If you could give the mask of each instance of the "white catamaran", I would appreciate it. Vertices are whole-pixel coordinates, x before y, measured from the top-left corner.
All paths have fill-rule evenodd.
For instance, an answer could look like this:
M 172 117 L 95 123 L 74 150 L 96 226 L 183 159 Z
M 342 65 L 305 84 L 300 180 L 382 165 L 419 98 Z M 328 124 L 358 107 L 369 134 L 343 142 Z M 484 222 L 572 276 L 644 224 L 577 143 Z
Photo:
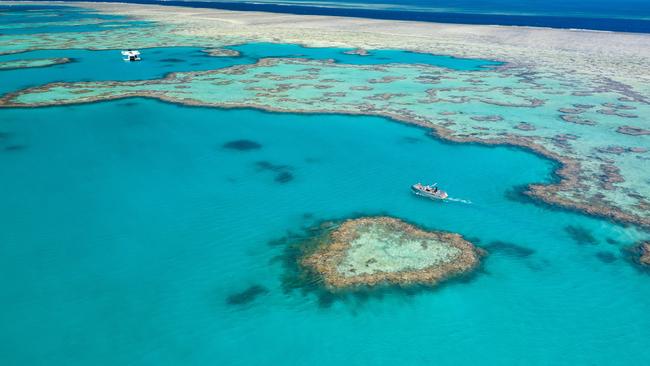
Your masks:
M 140 53 L 138 50 L 133 50 L 129 49 L 121 52 L 122 55 L 125 56 L 124 61 L 139 61 L 141 60 Z

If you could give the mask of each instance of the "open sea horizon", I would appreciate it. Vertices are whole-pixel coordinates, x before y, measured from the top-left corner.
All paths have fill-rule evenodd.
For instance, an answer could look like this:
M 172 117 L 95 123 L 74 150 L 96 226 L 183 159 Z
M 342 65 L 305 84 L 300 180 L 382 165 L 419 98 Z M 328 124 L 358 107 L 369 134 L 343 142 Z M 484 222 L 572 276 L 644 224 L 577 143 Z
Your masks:
M 443 23 L 516 26 L 642 33 L 650 33 L 650 2 L 638 0 L 624 0 L 617 2 L 599 0 L 586 2 L 575 0 L 564 1 L 554 0 L 541 2 L 536 1 L 495 0 L 483 1 L 461 0 L 430 1 L 426 0 L 387 0 L 378 4 L 372 1 L 354 0 L 305 1 L 297 0 L 224 1 L 218 0 L 190 1 L 176 0 L 126 0 L 120 2 L 219 9 L 241 11 L 256 11 L 305 15 L 322 15 L 394 20 L 421 21 Z

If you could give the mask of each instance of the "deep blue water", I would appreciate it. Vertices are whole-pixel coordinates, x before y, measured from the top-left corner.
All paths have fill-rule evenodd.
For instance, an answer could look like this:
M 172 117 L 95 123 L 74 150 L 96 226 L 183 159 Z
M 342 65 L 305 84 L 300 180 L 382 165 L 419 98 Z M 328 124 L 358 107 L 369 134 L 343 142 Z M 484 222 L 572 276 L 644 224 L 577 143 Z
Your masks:
M 503 25 L 567 28 L 644 33 L 650 33 L 650 2 L 643 0 L 624 0 L 616 2 L 602 0 L 592 1 L 569 0 L 533 1 L 502 0 L 480 1 L 458 1 L 450 0 L 438 2 L 418 0 L 397 1 L 393 0 L 385 1 L 390 5 L 377 7 L 373 1 L 334 1 L 316 6 L 300 1 L 289 2 L 279 1 L 258 2 L 252 1 L 188 1 L 126 0 L 133 3 L 197 7 L 249 11 L 260 11 L 299 14 L 344 16 L 381 19 L 426 21 L 447 23 Z M 405 9 L 399 6 L 409 6 L 424 7 L 429 9 Z M 353 7 L 342 7 L 337 3 L 356 3 Z
M 20 5 L 14 6 L 0 5 L 0 35 L 10 35 L 69 32 L 94 32 L 101 31 L 129 26 L 130 27 L 136 27 L 145 26 L 149 23 L 137 21 L 119 22 L 127 18 L 120 16 L 100 14 L 88 11 L 78 8 L 67 7 L 65 12 L 60 11 L 61 7 L 51 6 L 24 6 Z M 47 25 L 41 24 L 49 22 L 69 22 L 88 20 L 95 20 L 96 18 L 103 22 L 96 24 L 74 25 L 56 25 L 58 24 Z M 2 28 L 4 24 L 9 25 L 21 24 L 25 26 L 20 27 Z
M 133 24 L 133 22 L 128 24 L 116 22 L 105 22 L 101 24 L 75 25 L 61 25 L 39 26 L 19 28 L 7 29 L 2 30 L 2 35 L 29 34 L 57 33 L 66 32 L 93 32 L 104 31 L 109 29 L 130 28 L 147 25 L 146 21 L 139 24 Z
M 645 0 L 623 0 L 614 2 L 610 0 L 593 0 L 589 1 L 579 0 L 391 0 L 379 1 L 357 0 L 322 0 L 320 2 L 337 6 L 355 6 L 360 7 L 376 6 L 374 7 L 432 10 L 446 10 L 458 12 L 516 14 L 540 15 L 544 14 L 565 15 L 594 16 L 606 18 L 620 17 L 637 18 L 650 16 L 650 4 Z M 304 0 L 259 0 L 265 3 L 291 3 L 302 4 L 316 3 L 320 1 Z
M 4 24 L 27 23 L 35 23 L 55 21 L 73 21 L 89 19 L 100 19 L 108 21 L 113 20 L 124 20 L 125 16 L 100 14 L 79 8 L 69 7 L 65 7 L 65 11 L 61 11 L 62 6 L 44 5 L 8 5 L 0 4 L 0 12 L 3 14 L 0 17 L 0 26 Z M 3 34 L 7 29 L 2 29 Z

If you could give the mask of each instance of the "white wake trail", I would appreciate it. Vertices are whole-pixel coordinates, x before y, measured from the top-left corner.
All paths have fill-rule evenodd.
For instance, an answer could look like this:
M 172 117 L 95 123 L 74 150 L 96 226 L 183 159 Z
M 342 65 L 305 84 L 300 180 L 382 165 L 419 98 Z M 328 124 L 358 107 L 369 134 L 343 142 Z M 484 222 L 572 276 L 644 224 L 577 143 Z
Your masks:
M 462 199 L 450 197 L 446 198 L 447 201 L 457 202 L 467 204 L 471 204 L 473 203 L 469 200 Z

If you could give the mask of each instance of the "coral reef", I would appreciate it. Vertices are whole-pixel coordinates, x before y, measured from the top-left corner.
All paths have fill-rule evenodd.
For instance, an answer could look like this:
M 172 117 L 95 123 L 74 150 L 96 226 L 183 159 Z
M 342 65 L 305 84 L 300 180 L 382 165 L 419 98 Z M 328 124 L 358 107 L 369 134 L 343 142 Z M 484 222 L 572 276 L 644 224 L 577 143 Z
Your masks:
M 207 49 L 203 51 L 205 52 L 211 56 L 216 57 L 236 57 L 240 56 L 240 52 L 236 50 L 233 50 L 225 48 L 218 48 L 214 49 Z
M 646 242 L 640 245 L 641 254 L 639 258 L 639 262 L 644 265 L 649 266 L 650 266 L 650 242 Z
M 64 58 L 50 58 L 36 59 L 20 60 L 4 61 L 0 61 L 0 71 L 5 70 L 12 70 L 26 68 L 30 68 L 45 67 L 57 65 L 71 62 L 71 59 L 63 57 Z
M 346 221 L 324 237 L 322 243 L 313 251 L 305 255 L 300 261 L 301 265 L 310 269 L 319 274 L 327 287 L 333 289 L 384 284 L 408 285 L 419 284 L 435 284 L 449 277 L 470 271 L 478 265 L 480 251 L 457 234 L 422 230 L 412 225 L 391 217 L 366 217 Z
M 0 107 L 32 107 L 80 103 L 138 96 L 155 98 L 182 104 L 230 108 L 249 107 L 281 112 L 362 114 L 382 116 L 432 129 L 438 137 L 453 141 L 523 147 L 560 163 L 556 172 L 559 181 L 529 186 L 524 193 L 544 202 L 623 222 L 650 227 L 650 187 L 647 183 L 650 166 L 648 130 L 642 123 L 650 113 L 647 64 L 650 57 L 644 36 L 619 33 L 601 33 L 535 29 L 526 31 L 527 37 L 518 37 L 520 30 L 509 27 L 454 27 L 454 32 L 445 32 L 446 25 L 364 20 L 360 25 L 354 19 L 334 18 L 327 22 L 335 28 L 323 32 L 326 23 L 306 21 L 290 29 L 284 26 L 289 15 L 270 15 L 261 23 L 254 17 L 235 18 L 250 26 L 232 27 L 227 19 L 236 15 L 211 10 L 95 3 L 79 5 L 113 14 L 135 16 L 142 25 L 126 17 L 119 19 L 125 27 L 105 27 L 98 31 L 54 33 L 39 35 L 6 35 L 0 41 L 1 55 L 41 49 L 117 49 L 129 38 L 131 47 L 182 46 L 200 47 L 213 56 L 247 56 L 225 46 L 253 42 L 301 43 L 310 47 L 338 45 L 349 55 L 369 60 L 383 49 L 403 49 L 419 55 L 439 54 L 507 61 L 501 65 L 473 59 L 469 68 L 456 67 L 456 62 L 467 63 L 469 58 L 439 65 L 410 62 L 378 64 L 344 64 L 331 59 L 311 60 L 308 47 L 296 58 L 273 56 L 251 65 L 241 65 L 201 72 L 172 73 L 161 79 L 144 81 L 55 83 L 11 92 L 0 98 Z M 391 34 L 368 31 L 365 26 L 390 26 Z M 279 182 L 291 180 L 289 174 L 281 174 Z M 597 50 L 589 46 L 595 42 L 601 45 Z M 489 42 L 484 35 L 489 29 L 491 36 Z

